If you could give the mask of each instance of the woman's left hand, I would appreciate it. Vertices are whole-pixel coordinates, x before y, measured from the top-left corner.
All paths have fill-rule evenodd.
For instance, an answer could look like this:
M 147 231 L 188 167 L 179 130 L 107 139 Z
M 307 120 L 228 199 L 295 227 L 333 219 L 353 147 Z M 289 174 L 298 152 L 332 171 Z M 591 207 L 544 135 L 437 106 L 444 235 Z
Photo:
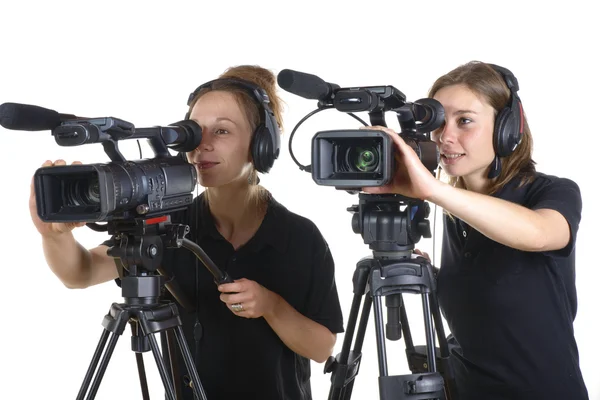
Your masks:
M 394 143 L 394 153 L 396 165 L 396 169 L 390 183 L 386 185 L 378 187 L 366 187 L 362 190 L 367 193 L 377 194 L 394 193 L 403 195 L 411 198 L 428 199 L 434 192 L 443 183 L 436 179 L 432 173 L 423 164 L 415 152 L 399 135 L 390 128 L 379 126 L 367 126 L 360 129 L 380 130 L 389 134 Z
M 254 281 L 243 278 L 233 282 L 220 285 L 218 289 L 221 293 L 220 298 L 235 315 L 247 318 L 257 318 L 262 317 L 272 312 L 279 298 L 278 295 Z

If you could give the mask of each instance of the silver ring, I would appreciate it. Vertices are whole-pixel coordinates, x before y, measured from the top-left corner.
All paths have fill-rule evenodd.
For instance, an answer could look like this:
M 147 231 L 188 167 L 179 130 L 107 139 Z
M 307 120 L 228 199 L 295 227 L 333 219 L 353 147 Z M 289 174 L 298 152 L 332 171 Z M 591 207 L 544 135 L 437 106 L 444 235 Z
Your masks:
M 231 309 L 235 312 L 243 312 L 244 310 L 244 309 L 241 303 L 236 303 L 231 305 Z

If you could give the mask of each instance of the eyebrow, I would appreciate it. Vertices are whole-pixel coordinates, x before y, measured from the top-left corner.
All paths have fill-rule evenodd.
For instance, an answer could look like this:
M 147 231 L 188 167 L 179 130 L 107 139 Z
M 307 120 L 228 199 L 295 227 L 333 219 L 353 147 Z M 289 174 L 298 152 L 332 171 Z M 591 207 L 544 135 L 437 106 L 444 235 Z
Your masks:
M 235 125 L 237 126 L 237 123 L 231 119 L 226 117 L 218 117 L 216 120 L 216 122 L 226 121 L 230 122 Z
M 453 112 L 452 115 L 470 114 L 473 114 L 477 115 L 478 113 L 472 110 L 457 110 Z

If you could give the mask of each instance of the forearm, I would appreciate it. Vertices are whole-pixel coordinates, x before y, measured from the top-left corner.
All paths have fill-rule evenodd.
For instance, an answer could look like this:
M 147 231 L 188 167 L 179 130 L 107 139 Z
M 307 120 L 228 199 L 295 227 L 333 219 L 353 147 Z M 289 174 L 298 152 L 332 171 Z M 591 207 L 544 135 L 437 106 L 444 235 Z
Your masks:
M 89 271 L 91 263 L 91 253 L 78 243 L 71 232 L 67 232 L 58 235 L 48 236 L 42 236 L 43 249 L 46 260 L 53 273 L 59 278 L 64 285 L 70 288 L 78 288 L 87 287 L 86 282 L 89 281 Z
M 527 251 L 540 251 L 545 250 L 546 242 L 544 219 L 536 212 L 514 203 L 494 197 L 452 187 L 448 185 L 441 185 L 439 189 L 427 199 L 441 207 L 453 215 L 459 218 L 484 235 L 495 241 L 515 249 Z
M 300 355 L 320 363 L 324 362 L 332 353 L 336 340 L 336 336 L 330 332 L 328 328 L 304 316 L 296 310 L 280 296 L 273 293 L 275 300 L 275 305 L 272 312 L 263 316 L 267 322 L 279 337 L 291 350 Z

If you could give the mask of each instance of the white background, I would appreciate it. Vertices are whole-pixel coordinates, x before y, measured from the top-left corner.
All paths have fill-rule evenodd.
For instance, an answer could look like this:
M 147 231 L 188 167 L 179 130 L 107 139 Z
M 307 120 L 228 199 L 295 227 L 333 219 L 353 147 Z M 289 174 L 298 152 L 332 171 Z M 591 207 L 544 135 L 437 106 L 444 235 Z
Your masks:
M 525 2 L 363 2 L 352 5 L 348 2 L 156 2 L 74 2 L 62 1 L 4 2 L 0 27 L 0 102 L 35 104 L 62 112 L 91 117 L 112 116 L 127 120 L 139 127 L 170 124 L 183 118 L 187 95 L 198 85 L 219 75 L 228 65 L 261 64 L 276 73 L 285 68 L 308 72 L 343 86 L 394 85 L 412 101 L 424 97 L 435 79 L 458 65 L 474 59 L 500 64 L 515 72 L 521 87 L 520 94 L 535 139 L 534 157 L 541 171 L 575 179 L 583 193 L 583 212 L 577 246 L 577 282 L 579 305 L 575 326 L 581 365 L 591 399 L 600 399 L 599 351 L 596 331 L 598 266 L 596 232 L 600 220 L 594 192 L 598 136 L 598 26 L 590 5 L 582 1 L 548 2 L 535 6 Z M 93 163 L 109 161 L 100 145 L 66 148 L 57 146 L 49 132 L 25 132 L 0 129 L 2 154 L 0 158 L 3 269 L 0 373 L 0 398 L 75 398 L 102 329 L 101 320 L 112 302 L 121 300 L 119 288 L 111 283 L 84 290 L 67 290 L 46 266 L 38 236 L 28 214 L 29 178 L 46 158 Z M 292 127 L 317 104 L 281 91 L 286 104 L 284 150 L 272 173 L 262 177 L 263 184 L 288 208 L 315 221 L 328 241 L 336 262 L 336 277 L 346 323 L 352 296 L 352 276 L 357 261 L 370 251 L 352 231 L 347 208 L 358 198 L 314 183 L 309 174 L 299 170 L 288 155 L 287 144 Z M 118 344 L 98 394 L 97 399 L 141 398 L 134 358 L 127 331 Z M 296 155 L 303 164 L 310 163 L 310 139 L 317 130 L 359 127 L 355 120 L 332 110 L 317 115 L 300 128 L 293 143 Z M 353 398 L 377 398 L 377 357 L 372 318 L 363 349 L 363 363 L 354 388 Z M 424 344 L 419 297 L 406 295 L 415 343 Z M 387 342 L 391 374 L 407 374 L 403 342 Z M 322 374 L 323 365 L 313 364 L 313 398 L 327 399 L 330 375 Z M 83 245 L 93 247 L 108 237 L 83 227 L 75 233 Z M 145 358 L 154 398 L 161 398 L 161 383 L 149 353 Z M 136 142 L 121 144 L 127 159 L 138 158 Z M 424 238 L 416 247 L 432 253 L 434 241 Z M 436 247 L 441 243 L 440 209 L 436 217 Z M 344 336 L 340 334 L 334 354 L 339 353 Z M 153 156 L 145 147 L 144 158 Z

